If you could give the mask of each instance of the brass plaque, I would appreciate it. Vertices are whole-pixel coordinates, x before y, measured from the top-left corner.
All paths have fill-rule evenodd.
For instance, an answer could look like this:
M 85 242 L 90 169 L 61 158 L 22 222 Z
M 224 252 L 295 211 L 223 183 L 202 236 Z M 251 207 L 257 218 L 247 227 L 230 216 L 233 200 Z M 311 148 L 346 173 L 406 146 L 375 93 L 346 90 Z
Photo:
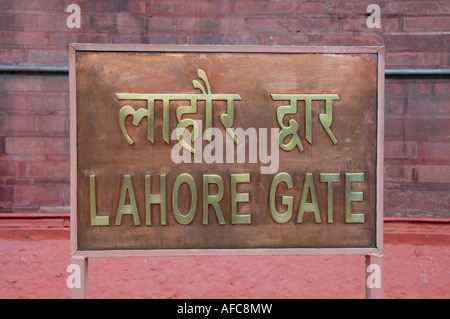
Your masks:
M 378 248 L 380 193 L 378 151 L 379 147 L 380 49 L 319 48 L 315 50 L 265 48 L 253 51 L 251 47 L 167 47 L 155 49 L 151 46 L 121 46 L 74 45 L 71 59 L 72 131 L 73 170 L 76 195 L 76 247 L 77 251 L 130 250 L 331 248 Z

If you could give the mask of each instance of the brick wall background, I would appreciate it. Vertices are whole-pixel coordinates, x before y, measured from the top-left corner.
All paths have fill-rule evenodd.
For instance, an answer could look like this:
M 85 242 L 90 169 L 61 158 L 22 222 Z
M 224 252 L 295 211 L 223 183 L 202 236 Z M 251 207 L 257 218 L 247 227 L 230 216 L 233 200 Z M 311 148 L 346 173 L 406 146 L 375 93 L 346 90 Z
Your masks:
M 262 0 L 258 1 L 236 0 L 129 0 L 0 0 L 0 65 L 68 65 L 68 44 L 76 42 L 107 43 L 191 44 L 262 45 L 384 45 L 386 49 L 386 69 L 412 68 L 448 69 L 450 64 L 450 1 L 412 0 L 353 0 L 331 1 L 326 0 L 294 1 Z M 67 229 L 69 209 L 69 105 L 68 76 L 64 73 L 48 73 L 0 72 L 0 228 L 45 227 Z M 450 97 L 449 76 L 399 76 L 386 78 L 385 151 L 385 217 L 415 218 L 432 217 L 448 225 L 450 201 Z M 374 3 L 381 7 L 381 29 L 371 29 L 366 26 L 367 6 Z M 66 8 L 73 2 L 81 7 L 81 29 L 68 29 Z M 433 221 L 433 233 L 447 235 L 439 238 L 446 246 L 434 253 L 448 255 L 448 227 L 438 229 Z M 411 258 L 426 258 L 409 245 Z M 0 289 L 0 296 L 22 296 L 11 292 Z M 64 289 L 63 281 L 60 268 L 55 277 Z M 17 280 L 7 277 L 6 281 L 11 286 L 17 285 Z M 7 258 L 9 253 L 6 249 L 0 257 Z M 440 269 L 446 271 L 448 264 L 441 264 Z M 436 282 L 444 280 L 438 276 Z

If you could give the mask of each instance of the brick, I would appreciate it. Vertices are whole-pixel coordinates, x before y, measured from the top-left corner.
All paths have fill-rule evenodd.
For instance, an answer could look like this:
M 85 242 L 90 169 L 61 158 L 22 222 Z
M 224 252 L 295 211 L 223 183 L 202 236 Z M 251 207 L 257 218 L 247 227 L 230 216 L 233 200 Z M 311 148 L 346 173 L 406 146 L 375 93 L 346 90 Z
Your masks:
M 180 15 L 181 8 L 181 4 L 178 2 L 170 2 L 152 1 L 151 4 L 150 11 L 153 17 L 154 16 L 159 16 L 157 17 L 164 16 L 169 17 L 176 16 Z
M 14 185 L 14 206 L 23 207 L 28 207 L 33 205 L 54 206 L 63 206 L 63 186 L 55 186 L 33 185 Z
M 0 136 L 0 155 L 4 155 L 6 152 L 6 137 L 4 136 Z
M 218 31 L 224 31 L 233 30 L 240 31 L 244 30 L 245 26 L 245 20 L 242 18 L 224 18 L 220 19 L 206 18 L 177 18 L 177 30 L 180 31 L 196 30 L 201 31 L 201 30 Z M 170 27 L 170 20 L 165 23 Z
M 0 115 L 0 131 L 34 131 L 35 129 L 35 117 L 33 116 L 21 115 Z
M 59 50 L 37 49 L 29 49 L 27 53 L 28 59 L 27 57 L 27 62 L 31 64 L 46 65 L 44 64 L 51 65 L 68 65 L 68 50 Z
M 192 32 L 168 31 L 149 31 L 144 35 L 140 36 L 142 43 L 155 44 L 176 44 L 197 43 L 192 40 L 188 40 L 188 35 L 193 36 Z M 113 39 L 116 43 L 133 43 L 132 38 L 128 39 L 128 37 L 119 35 Z M 116 42 L 121 40 L 122 42 Z
M 18 171 L 17 165 L 18 167 L 18 162 L 6 161 L 0 161 L 0 176 L 4 177 L 11 176 L 16 176 Z
M 28 28 L 33 27 L 34 14 L 30 14 L 19 12 L 13 12 L 11 13 L 0 13 L 0 29 L 5 30 L 18 30 L 20 31 L 24 29 L 24 28 Z
M 62 195 L 62 206 L 69 207 L 69 211 L 70 209 L 70 185 L 67 185 L 67 184 L 63 186 Z
M 279 15 L 283 16 L 297 14 L 319 14 L 323 13 L 323 7 L 322 3 L 318 2 L 310 2 L 288 1 L 271 1 L 267 2 L 255 1 L 239 1 L 235 3 L 234 14 L 240 16 L 246 16 L 250 17 L 260 15 L 274 16 Z
M 383 45 L 383 37 L 377 34 L 372 34 L 374 35 L 354 35 L 352 41 L 353 45 L 364 46 L 379 46 Z
M 450 53 L 448 49 L 447 51 L 437 52 L 426 52 L 425 54 L 426 62 L 424 67 L 429 68 L 447 68 L 450 64 Z
M 282 32 L 289 33 L 291 29 L 289 22 L 285 19 L 262 18 L 251 18 L 249 19 L 248 20 L 248 27 L 250 31 L 260 32 L 263 31 L 278 32 Z
M 402 210 L 400 211 L 410 210 L 427 212 L 440 211 L 440 210 L 447 211 L 448 209 L 448 204 L 450 200 L 450 193 L 446 191 L 439 191 L 400 189 L 392 189 L 385 193 L 385 203 L 384 208 L 387 210 Z
M 401 30 L 401 19 L 396 17 L 389 17 L 381 16 L 381 22 L 380 20 L 381 26 L 381 31 L 384 33 L 392 32 L 396 32 Z
M 120 3 L 120 10 L 122 11 L 138 13 L 144 14 L 148 15 L 150 8 L 150 2 L 152 1 L 146 0 L 122 0 L 118 3 Z
M 54 32 L 50 34 L 50 44 L 54 49 L 59 48 L 63 48 L 67 50 L 68 45 L 72 43 L 108 43 L 108 33 L 88 33 L 69 31 L 71 32 Z
M 386 89 L 385 91 L 387 96 L 391 95 L 412 96 L 431 95 L 433 86 L 432 82 L 425 80 L 418 80 L 410 81 L 391 79 L 386 79 Z
M 44 87 L 44 82 L 42 76 L 37 75 L 33 75 L 13 74 L 15 75 L 8 74 L 0 75 L 0 89 L 6 92 L 15 91 L 42 91 Z
M 334 32 L 339 30 L 339 21 L 337 20 L 326 17 L 319 17 L 302 16 L 294 18 L 288 19 L 288 23 L 289 29 L 293 32 L 312 33 L 316 33 L 320 34 Z M 285 24 L 282 21 L 281 24 Z
M 14 136 L 16 132 L 33 132 L 35 129 L 35 116 L 18 116 L 0 115 L 0 132 L 3 131 L 8 133 L 8 136 Z
M 0 161 L 0 176 L 3 177 L 24 177 L 25 175 L 25 164 L 24 162 L 14 161 Z
M 69 29 L 67 28 L 66 21 L 69 14 L 70 13 L 62 13 L 41 13 L 35 16 L 37 21 L 35 28 L 42 30 L 57 31 L 68 31 Z
M 358 1 L 335 1 L 326 3 L 326 8 L 325 12 L 333 17 L 337 17 L 341 18 L 351 16 L 359 15 L 363 15 L 367 14 L 367 9 L 368 5 L 375 3 L 374 1 L 370 0 L 360 0 Z M 381 8 L 381 13 L 384 14 L 383 8 Z
M 108 32 L 115 33 L 117 32 L 116 14 L 107 12 L 105 13 L 104 12 L 100 13 L 92 14 L 91 18 L 91 29 L 98 33 Z
M 386 115 L 393 114 L 404 114 L 407 107 L 407 98 L 406 98 L 402 96 L 388 96 L 385 100 L 385 113 Z
M 446 137 L 450 136 L 450 127 L 448 124 L 448 119 L 427 119 L 420 118 L 416 119 L 405 119 L 405 138 L 424 140 L 429 140 L 435 137 Z
M 50 42 L 50 34 L 46 32 L 37 32 L 29 31 L 25 32 L 19 31 L 0 31 L 0 38 L 3 39 L 3 44 L 25 45 L 26 46 L 47 46 Z
M 449 98 L 445 96 L 439 96 L 432 95 L 428 96 L 419 96 L 408 98 L 406 100 L 406 104 L 405 113 L 412 114 L 418 114 L 427 116 L 432 115 L 439 115 L 450 114 L 449 102 Z
M 213 32 L 206 31 L 202 32 L 190 32 L 186 33 L 186 38 L 187 43 L 204 44 L 230 45 L 254 45 L 258 44 L 258 40 L 257 36 L 253 33 L 248 32 L 244 31 L 235 31 Z
M 147 20 L 147 29 L 150 31 L 174 30 L 176 29 L 176 20 L 180 21 L 184 18 L 174 19 L 170 17 L 152 17 Z M 179 32 L 183 30 L 183 28 L 178 28 Z
M 413 118 L 411 119 L 385 118 L 385 138 L 398 140 L 399 139 L 421 141 L 427 141 L 434 138 L 445 138 L 450 135 L 448 123 L 447 119 Z
M 9 64 L 26 61 L 25 60 L 24 56 L 25 58 L 24 50 L 20 49 L 0 49 L 0 63 L 5 64 Z
M 165 30 L 172 31 L 177 29 L 177 21 L 182 20 L 182 18 L 177 19 L 166 17 L 151 17 L 148 19 L 146 19 L 147 30 L 150 31 L 161 31 Z M 181 31 L 181 29 L 178 30 Z
M 146 14 L 149 1 L 143 0 L 120 0 L 116 1 L 106 0 L 96 0 L 96 11 L 101 12 L 109 11 L 114 12 L 126 12 L 135 13 Z
M 26 92 L 19 94 L 12 94 L 12 92 L 7 92 L 10 94 L 1 94 L 0 90 L 0 114 L 19 115 L 47 115 L 51 114 L 64 115 L 69 115 L 69 99 L 68 95 L 62 95 L 62 93 L 54 94 L 43 94 L 39 92 L 28 93 Z
M 441 1 L 388 1 L 383 5 L 381 10 L 383 14 L 436 14 L 450 13 L 450 7 L 447 0 L 443 0 Z
M 115 12 L 119 11 L 119 1 L 97 0 L 95 6 L 95 10 L 99 12 L 103 12 L 107 11 L 111 12 Z
M 433 31 L 440 31 L 444 32 L 446 31 L 450 31 L 450 16 L 433 16 L 429 17 L 405 17 L 403 20 L 403 31 L 424 31 L 428 32 Z
M 450 164 L 450 142 L 426 142 L 423 147 L 424 149 L 424 155 L 425 159 L 431 160 L 440 161 L 444 163 Z
M 434 95 L 442 95 L 449 96 L 449 100 L 450 98 L 450 85 L 449 80 L 445 80 L 445 82 L 436 82 L 434 83 L 433 92 Z
M 39 178 L 39 177 L 44 178 L 70 178 L 70 161 L 45 161 L 43 162 L 30 162 L 26 163 L 26 177 Z
M 12 211 L 12 207 L 14 198 L 14 191 L 13 187 L 9 186 L 0 186 L 0 213 L 5 212 Z
M 10 11 L 14 9 L 14 0 L 2 0 L 0 3 L 0 10 L 5 11 Z
M 35 0 L 31 1 L 27 0 L 14 0 L 14 9 L 19 10 L 17 11 L 24 10 L 41 10 L 45 9 L 47 11 L 65 11 L 66 7 L 66 1 L 54 0 Z
M 165 1 L 152 1 L 150 9 L 152 16 L 171 17 L 178 16 L 184 16 L 188 15 L 191 17 L 225 17 L 231 15 L 231 3 L 227 1 L 211 1 L 207 2 L 197 1 L 173 1 L 169 2 Z
M 404 182 L 413 183 L 450 183 L 450 165 L 412 165 L 394 164 L 386 163 L 385 168 L 385 182 L 399 182 L 406 183 Z
M 69 89 L 69 81 L 67 76 L 65 75 L 55 75 L 51 77 L 46 77 L 44 83 L 45 90 L 46 92 L 50 92 L 55 91 L 55 92 L 68 91 Z
M 70 154 L 49 154 L 45 155 L 45 160 L 50 161 L 70 161 Z
M 14 32 L 10 31 L 8 31 L 0 30 L 0 36 L 2 47 L 6 44 L 14 44 Z
M 36 130 L 40 132 L 55 133 L 65 133 L 68 137 L 70 125 L 70 117 L 62 115 L 50 115 L 48 116 L 36 116 L 37 126 Z
M 433 115 L 441 115 L 450 114 L 450 109 L 448 106 L 449 102 L 449 98 L 446 96 L 441 96 L 435 94 L 427 96 L 428 95 L 408 97 L 403 97 L 402 95 L 390 96 L 386 98 L 385 107 L 385 114 L 389 116 L 389 115 L 394 114 L 411 114 L 428 116 Z
M 117 32 L 122 34 L 126 34 L 133 33 L 140 34 L 143 29 L 143 19 L 140 17 L 135 15 L 125 14 L 119 13 L 116 17 L 116 22 Z
M 152 42 L 148 42 L 149 37 L 148 33 L 145 37 L 140 34 L 112 34 L 111 36 L 110 43 L 121 44 L 140 43 L 145 44 L 150 43 Z M 167 44 L 169 42 L 157 41 L 153 43 L 165 43 Z
M 407 173 L 403 164 L 402 165 L 385 163 L 384 175 L 384 179 L 386 183 L 393 182 L 398 182 L 396 183 L 408 181 L 411 182 L 411 175 L 410 177 L 409 175 L 407 179 Z
M 6 154 L 18 154 L 28 155 L 51 154 L 69 154 L 69 138 L 49 137 L 7 137 L 5 146 L 6 150 Z
M 322 46 L 328 46 L 335 45 L 339 46 L 352 45 L 356 45 L 354 39 L 354 32 L 346 31 L 335 31 L 331 32 L 323 32 L 317 35 L 322 36 L 321 40 L 317 37 L 317 42 L 313 44 L 315 45 Z
M 259 44 L 264 45 L 305 45 L 309 44 L 309 38 L 306 34 L 297 33 L 292 35 L 290 34 L 265 33 L 258 36 L 258 40 Z
M 450 165 L 423 165 L 415 167 L 418 173 L 418 181 L 425 183 L 450 183 Z
M 404 67 L 409 66 L 416 66 L 414 67 L 425 65 L 425 53 L 421 52 L 391 52 L 389 50 L 386 54 L 386 67 L 393 67 L 400 66 Z
M 78 0 L 75 2 L 76 1 L 71 2 L 67 2 L 67 4 L 66 8 L 71 3 L 75 3 L 80 6 L 80 10 L 82 15 L 87 12 L 91 13 L 92 12 L 96 10 L 95 5 L 96 1 L 88 0 Z M 65 10 L 66 12 L 66 9 Z
M 384 37 L 387 50 L 398 50 L 417 51 L 424 50 L 422 51 L 434 50 L 438 49 L 441 50 L 449 47 L 448 36 L 444 34 L 438 34 L 434 35 L 387 35 Z

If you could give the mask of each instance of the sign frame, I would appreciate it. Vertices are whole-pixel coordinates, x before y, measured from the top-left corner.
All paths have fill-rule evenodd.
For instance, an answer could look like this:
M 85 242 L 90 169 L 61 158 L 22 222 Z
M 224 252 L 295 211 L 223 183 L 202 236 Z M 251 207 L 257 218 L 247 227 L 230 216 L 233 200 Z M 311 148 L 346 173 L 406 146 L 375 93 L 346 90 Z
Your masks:
M 304 47 L 270 46 L 202 46 L 156 45 L 122 45 L 100 44 L 71 44 L 69 52 L 70 110 L 70 151 L 71 171 L 70 175 L 71 205 L 70 215 L 71 225 L 71 252 L 74 256 L 78 255 L 89 257 L 99 256 L 103 257 L 114 256 L 179 256 L 202 255 L 312 255 L 319 254 L 331 255 L 335 254 L 376 255 L 382 255 L 383 247 L 383 155 L 384 133 L 384 47 Z M 377 198 L 376 213 L 377 217 L 376 228 L 376 247 L 372 248 L 262 248 L 240 249 L 179 249 L 151 250 L 113 250 L 79 251 L 77 247 L 77 153 L 76 100 L 76 88 L 75 57 L 77 51 L 152 52 L 206 52 L 229 53 L 288 53 L 361 54 L 366 53 L 377 54 L 378 70 L 377 143 Z
M 236 255 L 363 255 L 375 257 L 381 257 L 381 266 L 383 254 L 383 203 L 384 139 L 384 108 L 385 64 L 384 47 L 377 46 L 363 47 L 350 46 L 346 47 L 341 46 L 333 47 L 265 46 L 178 45 L 117 44 L 85 44 L 78 43 L 69 45 L 69 80 L 70 102 L 70 247 L 72 262 L 86 266 L 85 272 L 87 277 L 87 257 L 126 257 L 149 256 L 213 256 Z M 77 243 L 77 125 L 76 112 L 77 108 L 76 97 L 76 54 L 80 51 L 98 52 L 102 51 L 117 52 L 202 53 L 301 53 L 328 54 L 376 54 L 377 58 L 377 134 L 376 193 L 376 246 L 372 248 L 262 248 L 240 249 L 189 249 L 139 250 L 92 250 L 86 251 L 78 250 Z

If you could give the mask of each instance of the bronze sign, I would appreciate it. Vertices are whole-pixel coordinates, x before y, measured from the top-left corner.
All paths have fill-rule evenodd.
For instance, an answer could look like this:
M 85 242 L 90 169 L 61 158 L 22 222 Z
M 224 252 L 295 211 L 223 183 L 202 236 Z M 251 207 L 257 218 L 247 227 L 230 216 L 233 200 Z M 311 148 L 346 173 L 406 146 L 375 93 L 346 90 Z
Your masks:
M 363 249 L 381 249 L 382 195 L 382 105 L 383 57 L 381 48 L 216 47 L 79 45 L 71 46 L 71 77 L 72 205 L 73 248 L 77 251 L 176 251 L 213 250 L 275 251 L 282 249 Z

